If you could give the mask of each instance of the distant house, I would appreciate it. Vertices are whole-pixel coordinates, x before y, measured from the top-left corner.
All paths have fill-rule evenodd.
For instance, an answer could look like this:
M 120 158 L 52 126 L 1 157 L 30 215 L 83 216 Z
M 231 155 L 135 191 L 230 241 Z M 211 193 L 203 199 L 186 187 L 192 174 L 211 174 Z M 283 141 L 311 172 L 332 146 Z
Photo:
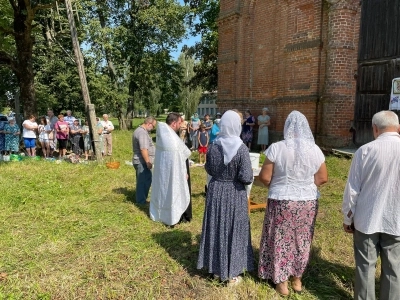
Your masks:
M 205 114 L 209 114 L 211 118 L 214 118 L 215 114 L 218 112 L 218 108 L 216 103 L 217 97 L 217 92 L 204 92 L 202 95 L 197 108 L 197 112 L 200 118 L 203 118 Z

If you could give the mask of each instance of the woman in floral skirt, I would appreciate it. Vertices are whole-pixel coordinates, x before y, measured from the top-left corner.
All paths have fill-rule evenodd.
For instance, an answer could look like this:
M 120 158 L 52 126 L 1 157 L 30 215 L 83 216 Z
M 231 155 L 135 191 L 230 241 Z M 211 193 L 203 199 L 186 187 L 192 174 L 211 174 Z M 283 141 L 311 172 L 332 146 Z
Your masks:
M 267 209 L 265 215 L 260 246 L 259 267 L 259 276 L 264 279 L 271 279 L 276 285 L 276 291 L 282 295 L 289 295 L 288 281 L 291 277 L 292 289 L 296 292 L 302 292 L 302 285 L 301 278 L 308 263 L 315 222 L 317 214 L 319 193 L 317 187 L 327 182 L 327 172 L 324 155 L 315 142 L 306 117 L 298 111 L 292 111 L 285 122 L 284 135 L 284 140 L 271 145 L 265 152 L 266 158 L 259 176 L 261 182 L 269 187 Z

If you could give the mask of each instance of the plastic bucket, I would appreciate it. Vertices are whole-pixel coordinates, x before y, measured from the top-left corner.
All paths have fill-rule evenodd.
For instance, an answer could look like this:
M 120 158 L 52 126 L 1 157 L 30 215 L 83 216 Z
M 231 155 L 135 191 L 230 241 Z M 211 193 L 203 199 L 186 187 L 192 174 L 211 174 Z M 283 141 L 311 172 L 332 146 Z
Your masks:
M 252 169 L 258 169 L 259 167 L 260 154 L 258 153 L 249 153 L 252 166 Z

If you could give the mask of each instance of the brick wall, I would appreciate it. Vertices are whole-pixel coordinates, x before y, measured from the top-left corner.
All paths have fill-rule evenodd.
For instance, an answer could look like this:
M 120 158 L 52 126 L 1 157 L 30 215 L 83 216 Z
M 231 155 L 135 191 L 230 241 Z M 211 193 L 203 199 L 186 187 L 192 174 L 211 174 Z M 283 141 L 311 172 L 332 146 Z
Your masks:
M 217 105 L 221 111 L 233 108 L 241 110 L 250 109 L 255 116 L 260 115 L 262 107 L 269 107 L 271 119 L 270 131 L 272 140 L 280 140 L 286 116 L 293 110 L 298 110 L 306 116 L 319 144 L 326 146 L 343 146 L 349 144 L 351 138 L 350 129 L 354 111 L 355 85 L 354 73 L 357 68 L 357 51 L 360 9 L 358 0 L 250 0 L 246 1 L 230 0 L 221 0 L 221 9 L 219 21 L 219 57 L 218 64 L 219 76 Z

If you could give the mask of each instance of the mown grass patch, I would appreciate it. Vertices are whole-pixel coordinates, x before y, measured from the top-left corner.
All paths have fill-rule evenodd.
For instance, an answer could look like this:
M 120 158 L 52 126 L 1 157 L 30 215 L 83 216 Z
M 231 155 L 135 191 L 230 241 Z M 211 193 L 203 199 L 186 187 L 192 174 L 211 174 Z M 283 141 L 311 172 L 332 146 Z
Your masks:
M 272 286 L 258 279 L 256 271 L 245 275 L 243 284 L 233 289 L 208 278 L 206 271 L 196 269 L 198 250 L 204 207 L 204 185 L 207 178 L 203 167 L 191 167 L 194 217 L 192 223 L 176 225 L 173 230 L 148 218 L 148 206 L 138 206 L 134 203 L 135 195 L 135 177 L 133 167 L 126 164 L 132 157 L 131 132 L 114 131 L 113 135 L 114 141 L 113 159 L 121 162 L 121 167 L 116 170 L 107 169 L 104 164 L 95 163 L 76 165 L 64 162 L 60 164 L 44 161 L 28 161 L 0 163 L 0 216 L 1 248 L 0 273 L 7 273 L 6 279 L 0 280 L 0 299 L 279 299 Z M 328 156 L 327 161 L 330 177 L 330 182 L 321 188 L 321 198 L 310 265 L 304 276 L 305 292 L 301 295 L 293 295 L 288 299 L 351 299 L 354 267 L 351 237 L 342 231 L 342 220 L 340 212 L 341 199 L 350 161 Z M 264 214 L 264 209 L 251 212 L 252 243 L 257 258 Z M 253 187 L 252 196 L 254 201 L 265 201 L 267 190 L 259 187 Z M 196 161 L 197 157 L 194 153 L 192 159 Z

